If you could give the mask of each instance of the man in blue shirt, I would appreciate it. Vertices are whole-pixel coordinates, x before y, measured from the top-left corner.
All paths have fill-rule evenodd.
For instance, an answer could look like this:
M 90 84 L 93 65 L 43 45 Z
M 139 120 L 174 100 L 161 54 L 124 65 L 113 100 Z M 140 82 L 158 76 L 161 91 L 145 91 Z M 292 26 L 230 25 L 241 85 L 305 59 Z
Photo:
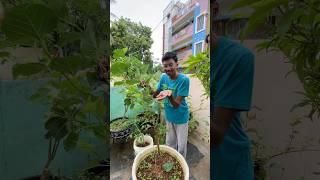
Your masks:
M 249 50 L 238 43 L 230 40 L 224 37 L 219 37 L 213 32 L 211 39 L 213 47 L 210 65 L 211 70 L 210 74 L 211 94 L 211 116 L 213 117 L 211 133 L 212 140 L 211 155 L 211 179 L 216 180 L 253 180 L 253 166 L 250 153 L 250 141 L 242 127 L 240 117 L 240 111 L 250 111 L 253 84 L 254 70 L 254 56 Z M 213 15 L 217 16 L 219 9 L 218 3 L 214 1 L 211 6 Z
M 164 100 L 164 105 L 166 124 L 167 129 L 166 138 L 166 145 L 167 145 L 175 149 L 186 158 L 187 150 L 188 131 L 189 109 L 188 105 L 185 98 L 189 95 L 189 79 L 186 75 L 182 74 L 177 71 L 178 67 L 178 62 L 176 54 L 173 52 L 168 52 L 164 54 L 162 59 L 162 63 L 165 73 L 162 74 L 159 83 L 158 83 L 156 92 L 152 95 L 159 100 Z

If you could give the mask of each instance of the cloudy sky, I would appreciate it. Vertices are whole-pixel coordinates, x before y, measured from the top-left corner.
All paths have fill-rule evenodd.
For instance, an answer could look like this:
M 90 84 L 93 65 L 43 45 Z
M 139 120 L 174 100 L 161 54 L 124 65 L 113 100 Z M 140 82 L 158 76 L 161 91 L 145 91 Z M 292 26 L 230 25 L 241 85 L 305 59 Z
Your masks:
M 144 25 L 149 27 L 153 30 L 152 37 L 154 42 L 152 46 L 151 51 L 155 59 L 161 59 L 162 51 L 162 36 L 163 32 L 162 25 L 163 10 L 164 10 L 171 0 L 116 0 L 116 2 L 110 5 L 110 11 L 118 17 L 120 18 L 122 16 L 130 19 L 135 22 L 140 22 Z M 181 0 L 179 1 L 183 2 L 186 0 Z

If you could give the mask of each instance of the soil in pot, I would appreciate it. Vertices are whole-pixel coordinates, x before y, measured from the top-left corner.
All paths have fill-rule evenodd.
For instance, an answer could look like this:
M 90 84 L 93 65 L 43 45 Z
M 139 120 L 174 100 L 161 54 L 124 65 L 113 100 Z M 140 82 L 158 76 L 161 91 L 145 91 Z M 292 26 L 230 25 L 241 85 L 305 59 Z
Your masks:
M 147 142 L 142 142 L 144 143 L 137 143 L 137 147 L 145 147 L 149 145 L 151 143 Z
M 147 157 L 140 162 L 137 169 L 137 173 L 136 175 L 138 180 L 146 179 L 159 180 L 182 180 L 184 179 L 184 175 L 183 170 L 180 164 L 175 157 L 172 156 L 168 153 L 164 152 L 160 152 L 160 156 L 157 151 L 153 151 L 155 152 L 150 153 Z

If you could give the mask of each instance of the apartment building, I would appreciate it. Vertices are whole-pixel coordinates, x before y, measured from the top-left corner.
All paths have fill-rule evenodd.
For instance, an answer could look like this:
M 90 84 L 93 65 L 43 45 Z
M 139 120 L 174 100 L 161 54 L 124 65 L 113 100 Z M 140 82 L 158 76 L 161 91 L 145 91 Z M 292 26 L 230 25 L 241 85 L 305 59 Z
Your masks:
M 230 6 L 238 0 L 217 0 L 220 6 L 220 11 L 218 15 L 214 20 L 213 18 L 213 28 L 215 32 L 219 35 L 228 37 L 234 39 L 238 39 L 239 37 L 240 30 L 243 29 L 248 21 L 247 17 L 236 18 L 235 14 L 241 14 L 249 12 L 253 10 L 249 8 L 245 8 L 234 10 L 230 10 Z M 248 35 L 247 35 L 245 39 L 257 40 L 260 39 L 265 39 L 269 36 L 262 25 L 261 27 L 252 33 Z M 267 18 L 265 26 L 271 25 L 275 25 L 276 24 L 277 16 L 276 11 L 275 13 Z
M 179 64 L 179 68 L 182 69 L 183 67 L 183 62 L 191 55 L 196 55 L 197 53 L 205 51 L 207 47 L 207 45 L 205 41 L 206 37 L 209 33 L 209 0 L 188 0 L 187 2 L 183 2 L 178 0 L 172 0 L 164 10 L 163 13 L 164 18 L 163 25 L 163 53 L 169 51 L 173 51 L 177 53 Z

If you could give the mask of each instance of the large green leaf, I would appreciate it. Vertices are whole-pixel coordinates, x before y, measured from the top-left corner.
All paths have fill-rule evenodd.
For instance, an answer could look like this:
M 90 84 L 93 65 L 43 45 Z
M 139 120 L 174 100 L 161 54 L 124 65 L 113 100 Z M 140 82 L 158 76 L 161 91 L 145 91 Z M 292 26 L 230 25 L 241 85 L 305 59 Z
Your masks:
M 102 123 L 100 123 L 92 127 L 92 130 L 95 136 L 102 140 L 105 140 L 107 136 L 107 130 L 106 126 Z
M 9 40 L 18 43 L 23 43 L 33 41 L 39 41 L 43 40 L 46 35 L 54 31 L 56 27 L 58 22 L 58 18 L 52 10 L 45 6 L 40 4 L 34 4 L 26 5 L 22 4 L 12 8 L 8 13 L 4 21 L 3 26 L 3 31 Z
M 118 49 L 114 50 L 113 54 L 113 58 L 116 59 L 125 57 L 126 54 L 128 50 L 128 48 L 124 48 L 122 49 Z
M 46 66 L 42 64 L 38 63 L 28 63 L 24 64 L 15 64 L 12 69 L 14 79 L 20 76 L 28 76 L 37 74 L 46 70 Z
M 91 113 L 96 116 L 100 117 L 104 115 L 106 111 L 106 106 L 101 97 L 99 97 L 97 98 L 92 100 L 90 97 L 88 100 L 87 100 L 85 105 L 83 106 L 82 111 L 86 113 Z
M 54 137 L 56 139 L 61 139 L 67 135 L 68 131 L 67 124 L 68 120 L 66 118 L 57 116 L 52 116 L 46 121 L 45 126 L 45 127 L 47 130 L 46 138 Z
M 68 10 L 67 8 L 67 4 L 65 0 L 51 0 L 46 2 L 46 6 L 50 8 L 55 13 L 56 13 L 57 16 L 59 16 L 59 18 L 64 18 L 67 14 Z
M 116 62 L 112 64 L 111 68 L 111 72 L 114 76 L 118 76 L 122 75 L 128 71 L 129 65 L 127 63 L 121 62 Z
M 69 133 L 69 134 L 63 142 L 64 148 L 67 152 L 74 149 L 76 146 L 78 142 L 79 137 L 79 133 L 71 131 L 73 132 Z
M 294 9 L 286 11 L 284 15 L 280 18 L 277 28 L 279 34 L 281 35 L 285 35 L 289 29 L 291 24 L 292 24 L 293 20 L 294 20 L 300 16 L 304 14 L 304 10 L 300 9 L 301 10 Z
M 96 53 L 97 45 L 95 32 L 95 28 L 94 23 L 90 20 L 89 20 L 86 25 L 86 29 L 85 30 L 82 34 L 82 36 L 80 46 L 81 53 L 82 53 L 89 56 L 96 57 L 97 54 Z
M 62 46 L 68 45 L 70 43 L 74 43 L 76 41 L 80 41 L 81 37 L 81 33 L 77 32 L 68 32 L 61 34 L 61 38 L 59 42 L 59 45 Z
M 80 70 L 87 69 L 85 68 L 90 68 L 93 62 L 88 59 L 84 58 L 80 56 L 67 56 L 69 57 L 57 58 L 53 60 L 52 60 L 49 66 L 51 69 L 59 72 L 70 73 L 75 73 Z

